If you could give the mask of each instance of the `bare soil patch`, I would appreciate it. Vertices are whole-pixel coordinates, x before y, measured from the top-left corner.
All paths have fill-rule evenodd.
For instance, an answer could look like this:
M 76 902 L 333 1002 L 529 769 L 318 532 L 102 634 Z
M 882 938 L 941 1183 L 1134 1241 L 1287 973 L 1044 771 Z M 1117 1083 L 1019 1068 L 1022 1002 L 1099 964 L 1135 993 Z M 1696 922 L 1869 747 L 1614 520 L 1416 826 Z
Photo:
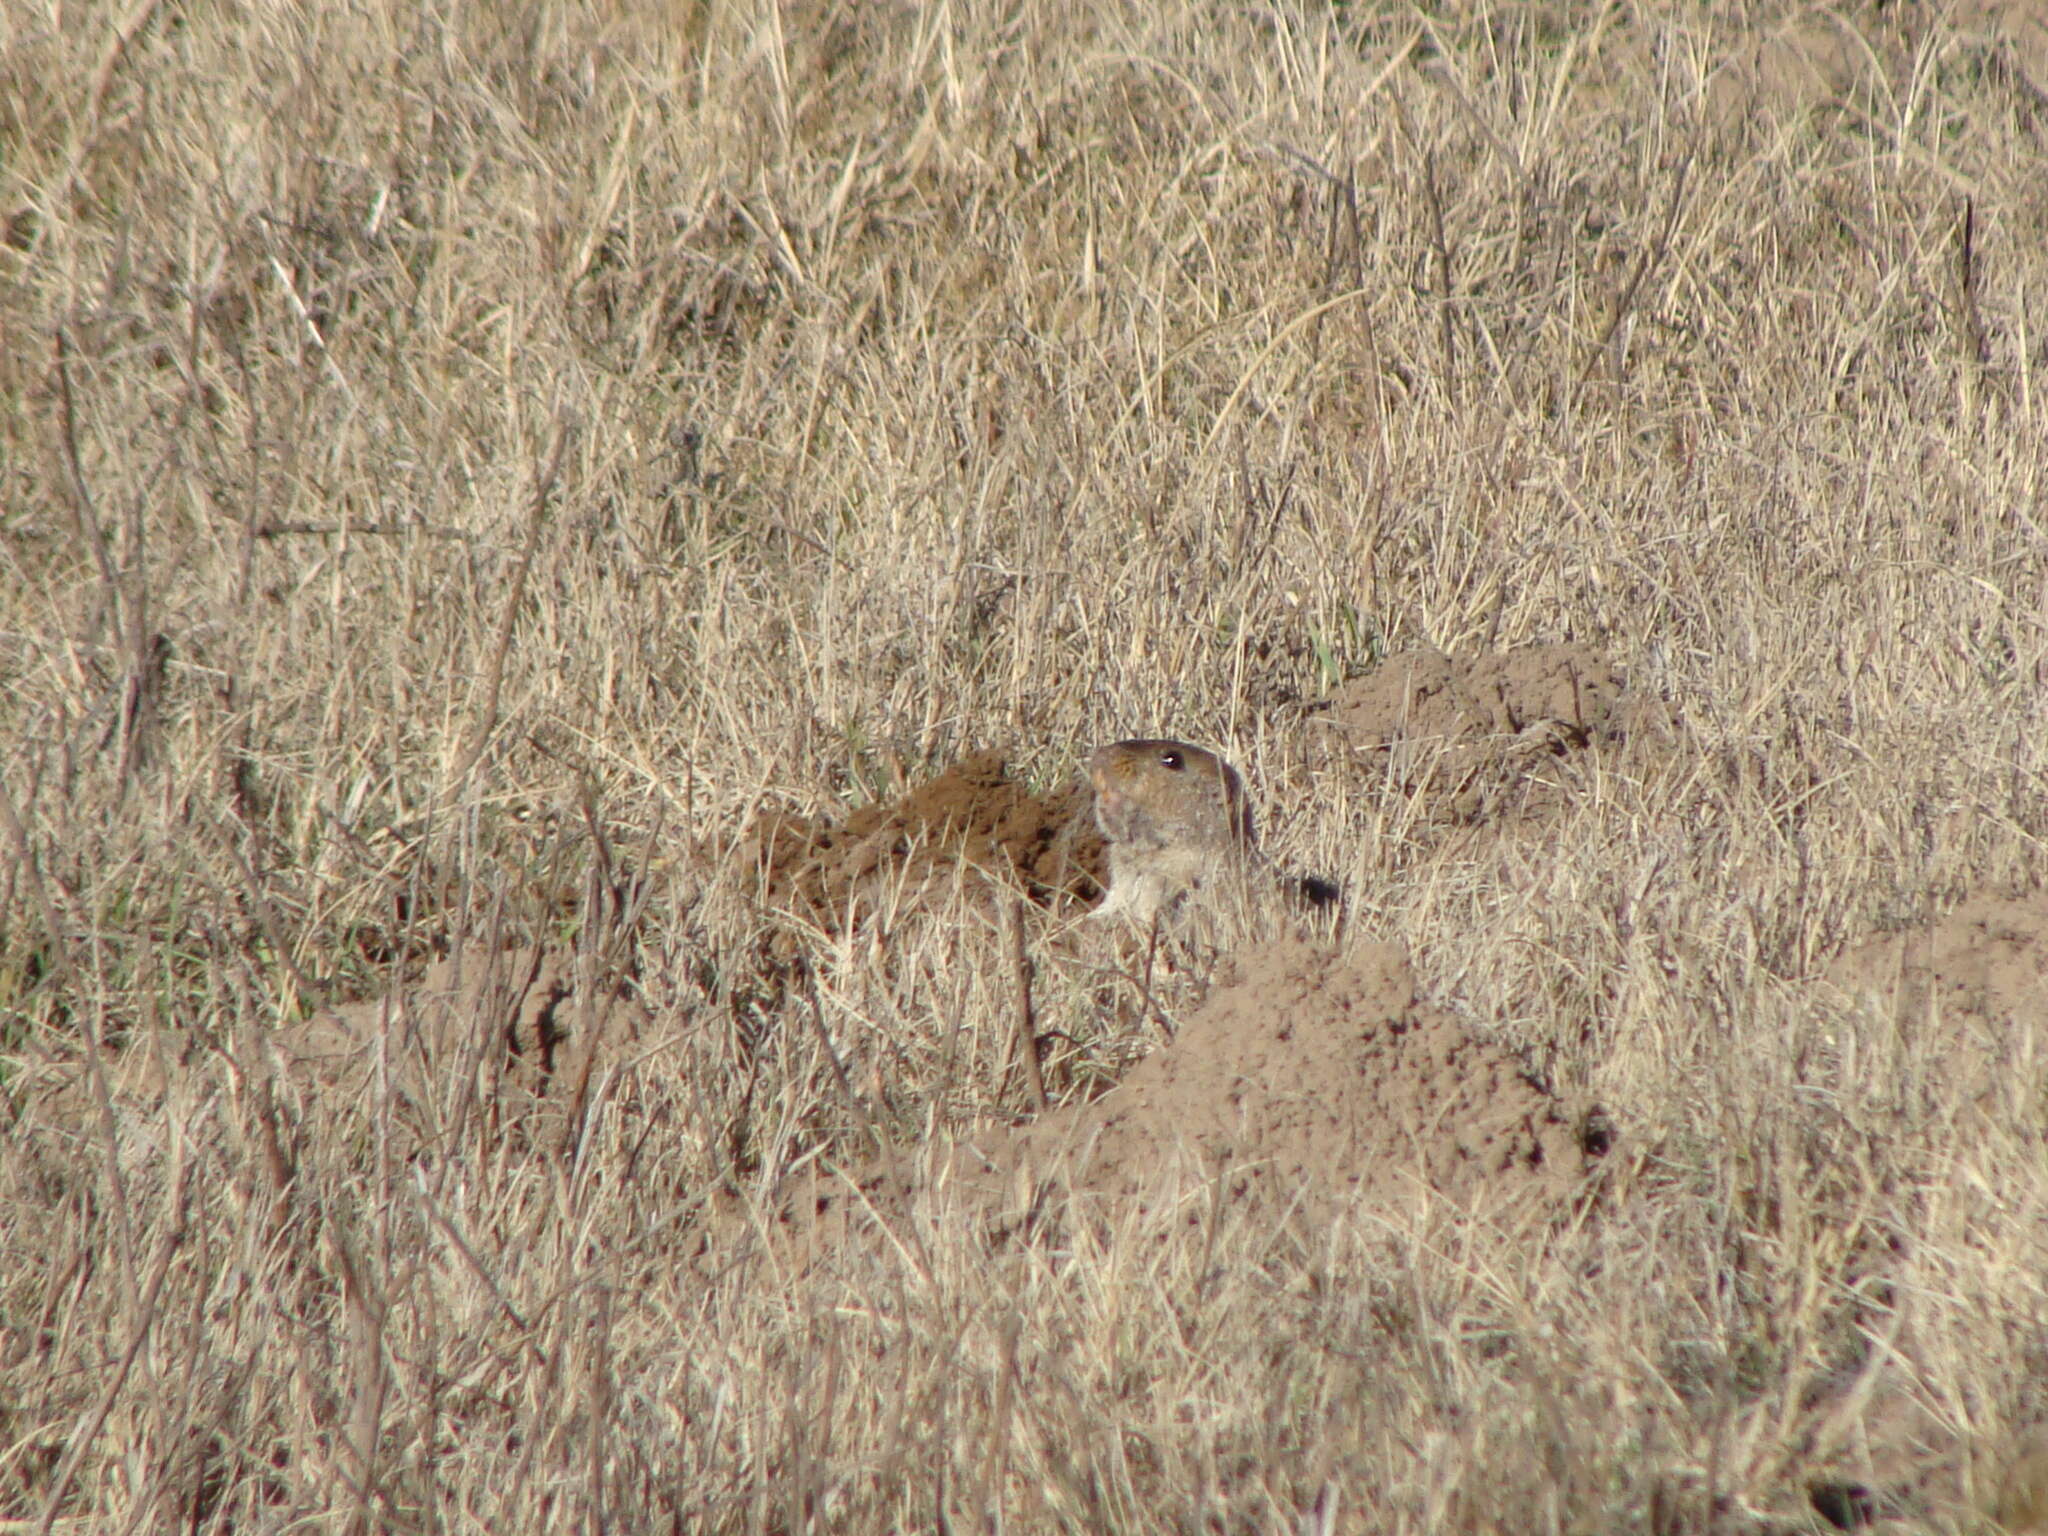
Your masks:
M 1551 1215 L 1589 1169 L 1582 1119 L 1529 1077 L 1516 1057 L 1444 1012 L 1419 1003 L 1408 957 L 1398 946 L 1368 943 L 1340 956 L 1294 940 L 1245 949 L 1230 959 L 1216 989 L 1168 1044 L 1141 1061 L 1115 1090 L 1095 1101 L 1063 1107 L 1032 1126 L 977 1142 L 971 1154 L 1012 1189 L 1025 1169 L 1037 1201 L 1048 1181 L 1072 1195 L 1123 1201 L 1179 1200 L 1210 1186 L 1227 1201 L 1294 1209 L 1316 1227 L 1356 1204 L 1389 1211 L 1425 1206 L 1519 1221 Z
M 1551 802 L 1548 781 L 1527 771 L 1531 763 L 1633 738 L 1659 743 L 1668 725 L 1661 704 L 1628 687 L 1617 666 L 1591 646 L 1562 642 L 1459 656 L 1424 648 L 1390 658 L 1370 674 L 1342 686 L 1329 700 L 1329 717 L 1355 751 L 1376 762 L 1392 782 L 1408 790 L 1432 789 L 1441 795 L 1444 815 L 1469 823 Z
M 1082 781 L 1040 796 L 1012 776 L 1000 751 L 971 754 L 896 801 L 857 808 L 843 822 L 786 815 L 765 816 L 752 832 L 743 856 L 758 872 L 760 901 L 771 909 L 790 911 L 828 932 L 855 925 L 863 915 L 898 910 L 937 888 L 950 890 L 962 877 L 1019 883 L 1039 902 L 1096 899 L 1108 881 L 1105 848 L 1092 819 L 1089 792 Z
M 489 951 L 474 945 L 464 954 L 438 960 L 381 998 L 317 1010 L 301 1020 L 209 1042 L 191 1031 L 150 1031 L 102 1057 L 108 1105 L 135 1167 L 154 1163 L 165 1147 L 136 1139 L 175 1094 L 194 1104 L 223 1086 L 256 1099 L 255 1123 L 283 1157 L 300 1129 L 342 1106 L 371 1102 L 388 1081 L 396 1150 L 403 1157 L 435 1141 L 463 1116 L 474 1111 L 502 1133 L 537 1135 L 579 1108 L 600 1065 L 646 1032 L 647 1010 L 620 991 L 577 986 L 575 956 L 542 946 Z M 82 1054 L 31 1061 L 15 1082 L 40 1123 L 82 1133 L 97 1116 L 89 1062 Z
M 924 1187 L 953 1220 L 966 1219 L 997 1235 L 1028 1227 L 1057 1208 L 1090 1222 L 1184 1208 L 1190 1221 L 1215 1219 L 1221 1206 L 1322 1227 L 1347 1211 L 1382 1217 L 1472 1215 L 1530 1234 L 1558 1215 L 1607 1152 L 1608 1133 L 1599 1111 L 1567 1104 L 1530 1077 L 1514 1054 L 1419 1000 L 1407 954 L 1395 945 L 1367 944 L 1341 955 L 1292 939 L 1251 946 L 1228 959 L 1215 989 L 1174 1035 L 1101 1098 L 1058 1108 L 1030 1124 L 962 1133 L 932 1154 Z M 904 1165 L 890 1178 L 803 1182 L 787 1213 L 815 1255 L 843 1242 L 863 1212 L 891 1205 L 921 1180 Z
M 1881 1003 L 1902 1025 L 1921 1026 L 1936 1017 L 1978 1019 L 1992 1024 L 2038 1028 L 2048 1021 L 2048 898 L 2038 893 L 2020 898 L 1977 895 L 1941 919 L 1878 937 L 1845 952 L 1830 968 L 1829 977 L 1838 986 Z
M 1868 940 L 1843 952 L 1828 969 L 1827 979 L 1845 995 L 1875 1009 L 1895 1027 L 1900 1047 L 1920 1058 L 1927 1071 L 1974 1100 L 1986 1100 L 2013 1073 L 2038 1084 L 2048 1063 L 2048 897 L 2038 893 L 2022 898 L 1976 896 L 1942 918 Z

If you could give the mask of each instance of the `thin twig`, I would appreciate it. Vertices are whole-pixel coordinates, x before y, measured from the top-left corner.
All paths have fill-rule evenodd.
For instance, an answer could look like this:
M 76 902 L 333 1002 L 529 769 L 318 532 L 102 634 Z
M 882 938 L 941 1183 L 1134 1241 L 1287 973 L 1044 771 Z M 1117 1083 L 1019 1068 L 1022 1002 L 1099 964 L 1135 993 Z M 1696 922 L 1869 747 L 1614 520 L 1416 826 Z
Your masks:
M 309 308 L 299 294 L 290 273 L 276 256 L 268 258 L 273 272 L 290 305 L 333 380 L 347 400 L 351 411 L 358 409 L 359 403 L 354 391 L 333 356 Z
M 1488 122 L 1456 77 L 1450 62 L 1455 56 L 1439 33 L 1433 22 L 1424 14 L 1422 24 L 1437 52 L 1441 68 L 1430 71 L 1430 76 L 1450 93 L 1454 101 L 1512 170 L 1517 181 L 1526 187 L 1528 175 L 1520 157 L 1509 142 Z
M 1654 244 L 1640 254 L 1628 282 L 1616 299 L 1606 326 L 1587 358 L 1578 380 L 1580 388 L 1586 384 L 1624 321 L 1632 310 L 1639 292 L 1650 271 L 1661 264 L 1676 226 L 1691 161 L 1689 155 L 1680 162 L 1661 230 Z
M 1026 1082 L 1036 1111 L 1043 1114 L 1049 1106 L 1040 1059 L 1032 996 L 1032 970 L 1026 948 L 1024 929 L 1024 897 L 1014 897 L 1009 904 L 1004 925 L 1012 977 L 1015 1027 L 1015 1050 L 1024 1067 Z
M 134 1325 L 126 1348 L 90 1414 L 73 1437 L 64 1460 L 53 1482 L 38 1525 L 38 1536 L 49 1536 L 85 1453 L 97 1439 L 130 1374 L 154 1323 L 161 1290 L 172 1260 L 184 1240 L 186 1227 L 189 1162 L 180 1152 L 177 1159 L 169 1203 L 172 1212 L 171 1227 L 161 1237 L 146 1287 L 133 1307 Z
M 59 390 L 59 414 L 63 467 L 81 537 L 88 546 L 117 621 L 117 628 L 124 629 L 124 597 L 98 519 L 96 508 L 82 470 L 77 444 L 76 408 L 70 368 L 71 349 L 67 329 L 59 325 L 54 338 L 55 366 Z
M 1162 1029 L 1170 1041 L 1177 1033 L 1154 995 L 1152 981 L 1155 962 L 1158 955 L 1162 935 L 1160 914 L 1155 911 L 1149 926 L 1140 989 L 1141 995 L 1151 1007 Z
M 814 971 L 807 969 L 811 1021 L 820 1046 L 848 1112 L 873 1147 L 878 1158 L 888 1161 L 889 1148 L 881 1130 L 858 1095 L 832 1042 L 824 1017 L 822 994 Z
M 289 937 L 266 892 L 266 883 L 226 829 L 218 829 L 220 848 L 232 862 L 242 882 L 244 894 L 257 923 L 282 964 L 289 972 L 302 995 L 323 1006 L 330 1001 L 327 989 L 300 964 Z
M 16 862 L 36 903 L 49 939 L 49 956 L 52 967 L 76 983 L 77 969 L 73 962 L 59 915 L 27 838 L 25 827 L 4 781 L 0 781 L 0 829 L 6 832 Z
M 1959 266 L 1972 358 L 1981 363 L 1985 357 L 1984 329 L 1977 299 L 1978 286 L 1974 236 L 1975 224 L 1973 197 L 1966 197 L 1959 232 Z
M 81 1010 L 86 1034 L 86 1065 L 106 1155 L 116 1242 L 127 1299 L 132 1309 L 136 1301 L 133 1226 L 120 1167 L 115 1121 L 102 1058 L 104 1040 L 100 1024 L 102 1003 Z M 70 951 L 57 909 L 42 875 L 11 794 L 0 781 L 0 829 L 5 831 L 20 869 L 42 916 L 49 941 L 49 960 L 53 970 L 70 982 L 74 990 L 82 990 L 82 974 Z
M 548 1357 L 533 1337 L 534 1328 L 508 1298 L 496 1278 L 463 1233 L 443 1210 L 435 1199 L 423 1170 L 412 1168 L 413 1184 L 430 1222 L 440 1230 L 486 1290 L 497 1309 L 508 1320 L 519 1335 L 519 1341 L 535 1363 L 546 1366 Z M 346 1252 L 337 1244 L 336 1254 L 346 1262 Z
M 1440 189 L 1437 181 L 1433 148 L 1424 148 L 1423 157 L 1426 194 L 1432 221 L 1432 241 L 1438 259 L 1440 288 L 1439 317 L 1440 343 L 1443 355 L 1445 386 L 1455 404 L 1458 397 L 1456 365 L 1455 329 L 1452 307 L 1453 294 L 1452 255 L 1448 242 Z
M 1989 349 L 1978 298 L 1979 276 L 1976 257 L 1974 197 L 1966 197 L 1958 230 L 1958 273 L 1966 390 L 1974 401 L 1989 355 Z
M 487 662 L 483 706 L 470 739 L 447 782 L 451 793 L 464 782 L 480 757 L 497 725 L 504 668 L 519 610 L 522 605 L 531 568 L 546 519 L 546 513 L 558 477 L 573 418 L 565 411 L 559 420 L 554 445 L 534 492 L 525 542 L 511 578 L 491 654 Z
M 334 536 L 343 534 L 392 537 L 414 535 L 430 538 L 476 542 L 480 536 L 472 531 L 424 524 L 392 522 L 375 523 L 295 523 L 261 522 L 250 530 L 250 538 L 264 539 L 291 536 Z

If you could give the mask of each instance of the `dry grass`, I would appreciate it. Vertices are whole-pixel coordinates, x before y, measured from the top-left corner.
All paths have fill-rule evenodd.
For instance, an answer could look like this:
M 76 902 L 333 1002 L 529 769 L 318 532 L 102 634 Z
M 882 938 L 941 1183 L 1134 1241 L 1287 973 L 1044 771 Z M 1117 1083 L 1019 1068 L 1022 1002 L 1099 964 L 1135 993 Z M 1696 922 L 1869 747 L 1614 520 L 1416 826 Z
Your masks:
M 1731 29 L 1727 8 L 804 3 L 522 7 L 163 3 L 13 7 L 0 22 L 0 1039 L 11 1054 L 0 1224 L 0 1520 L 62 1530 L 1746 1530 L 1801 1519 L 1810 1470 L 1856 1440 L 1865 1404 L 1826 1389 L 1878 1379 L 1970 1444 L 2048 1409 L 2048 1167 L 2039 1079 L 2013 1078 L 1987 1121 L 1909 1040 L 1826 1002 L 1810 980 L 1846 940 L 2043 877 L 2048 621 L 2041 318 L 2048 292 L 2047 78 L 2022 20 L 1911 4 Z M 895 952 L 821 936 L 799 978 L 767 966 L 740 872 L 717 859 L 760 808 L 842 809 L 990 743 L 1049 785 L 1099 740 L 1160 731 L 1218 743 L 1246 770 L 1277 850 L 1347 881 L 1358 930 L 1404 941 L 1435 991 L 1600 1096 L 1655 1157 L 1627 1211 L 1529 1254 L 1470 1224 L 1422 1232 L 1134 1222 L 1019 1255 L 942 1228 L 800 1269 L 752 1233 L 781 1172 L 1023 1104 L 1006 1048 L 1012 973 L 990 917 L 906 923 Z M 1605 646 L 1673 707 L 1677 766 L 1586 774 L 1543 835 L 1437 839 L 1425 806 L 1341 760 L 1305 705 L 1391 650 L 1573 639 Z M 319 1003 L 374 997 L 428 953 L 553 939 L 634 978 L 652 1023 L 559 1138 L 489 1112 L 476 1091 L 487 1037 L 423 1116 L 271 1082 L 259 1042 Z M 1049 1068 L 1059 1094 L 1125 1047 L 1088 971 L 1047 963 L 1040 1006 L 1080 1057 Z M 165 1091 L 124 1098 L 138 1045 L 169 1042 Z M 28 1091 L 48 1061 L 84 1070 L 68 1099 Z

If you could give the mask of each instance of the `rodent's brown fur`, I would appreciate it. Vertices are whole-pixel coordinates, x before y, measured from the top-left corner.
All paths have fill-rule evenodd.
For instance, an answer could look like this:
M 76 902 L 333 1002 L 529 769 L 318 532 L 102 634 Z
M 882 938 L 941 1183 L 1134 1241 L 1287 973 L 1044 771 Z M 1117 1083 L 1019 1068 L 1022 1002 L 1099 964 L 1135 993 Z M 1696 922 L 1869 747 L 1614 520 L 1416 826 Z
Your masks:
M 1241 778 L 1226 761 L 1206 749 L 1173 739 L 1124 740 L 1100 748 L 1089 758 L 1088 773 L 1095 795 L 1095 819 L 1110 847 L 1110 893 L 1097 915 L 1127 914 L 1142 922 L 1186 891 L 1241 872 L 1256 846 L 1253 818 Z

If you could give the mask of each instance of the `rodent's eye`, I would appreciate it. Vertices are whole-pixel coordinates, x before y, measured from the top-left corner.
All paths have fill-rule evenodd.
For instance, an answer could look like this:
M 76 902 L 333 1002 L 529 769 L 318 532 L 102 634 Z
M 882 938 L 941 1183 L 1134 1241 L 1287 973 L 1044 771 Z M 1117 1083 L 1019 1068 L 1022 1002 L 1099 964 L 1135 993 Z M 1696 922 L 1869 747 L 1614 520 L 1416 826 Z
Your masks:
M 1182 753 L 1175 749 L 1166 749 L 1159 754 L 1159 762 L 1168 770 L 1176 772 L 1180 771 L 1184 765 L 1184 758 Z

